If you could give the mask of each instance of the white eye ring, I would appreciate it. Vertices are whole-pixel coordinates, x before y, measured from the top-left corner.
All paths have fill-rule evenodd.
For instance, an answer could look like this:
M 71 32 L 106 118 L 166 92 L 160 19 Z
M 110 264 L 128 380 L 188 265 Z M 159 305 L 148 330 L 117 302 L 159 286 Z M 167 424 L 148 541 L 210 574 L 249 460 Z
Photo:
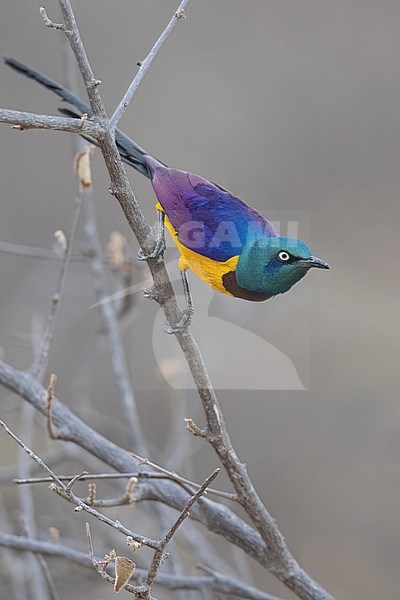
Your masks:
M 286 262 L 290 259 L 290 257 L 289 253 L 285 251 L 282 251 L 278 253 L 278 257 L 281 261 Z

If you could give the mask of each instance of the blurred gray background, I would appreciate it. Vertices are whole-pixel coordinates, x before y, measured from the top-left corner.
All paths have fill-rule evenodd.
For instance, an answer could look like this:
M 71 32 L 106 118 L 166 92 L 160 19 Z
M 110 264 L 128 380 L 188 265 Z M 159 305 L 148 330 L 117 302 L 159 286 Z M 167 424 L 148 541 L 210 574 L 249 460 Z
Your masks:
M 399 597 L 400 537 L 400 411 L 398 399 L 399 300 L 398 249 L 400 161 L 400 4 L 396 0 L 345 0 L 194 0 L 186 21 L 179 23 L 151 68 L 120 127 L 166 164 L 204 175 L 282 223 L 294 217 L 314 253 L 332 264 L 329 272 L 311 272 L 290 294 L 256 306 L 204 291 L 201 283 L 193 285 L 205 346 L 211 346 L 211 368 L 224 375 L 220 398 L 233 442 L 296 557 L 311 574 L 341 600 L 395 600 Z M 0 240 L 51 249 L 55 229 L 69 230 L 75 190 L 69 135 L 53 132 L 18 132 L 1 125 L 1 207 Z M 58 396 L 100 431 L 124 446 L 126 434 L 101 329 L 101 315 L 90 307 L 95 300 L 89 268 L 83 263 L 71 264 L 49 368 L 59 374 Z M 195 392 L 174 389 L 165 372 L 176 373 L 177 364 L 163 364 L 154 347 L 160 339 L 157 307 L 136 294 L 133 311 L 121 324 L 143 425 L 153 445 L 153 457 L 165 465 L 178 438 L 184 440 L 180 471 L 200 481 L 218 463 L 211 451 L 184 431 L 183 416 L 204 422 Z M 75 3 L 79 25 L 109 113 L 113 111 L 137 69 L 136 62 L 144 58 L 177 6 L 177 0 L 87 0 Z M 0 253 L 0 342 L 3 359 L 23 369 L 32 361 L 32 329 L 45 318 L 58 273 L 57 263 Z M 62 34 L 43 28 L 38 2 L 3 0 L 0 23 L 0 54 L 15 57 L 63 81 Z M 243 373 L 269 362 L 260 339 L 271 345 L 294 368 L 304 389 L 228 389 L 237 365 L 230 370 L 221 338 L 230 326 L 239 329 L 238 346 L 243 352 Z M 58 99 L 0 64 L 0 107 L 57 114 Z M 98 152 L 94 159 L 96 209 L 104 248 L 112 231 L 122 231 L 136 253 L 136 243 L 115 200 L 109 195 L 107 174 Z M 104 584 L 77 567 L 72 582 L 59 562 L 53 566 L 62 599 L 86 591 L 87 597 L 106 598 L 113 592 Z M 70 527 L 61 501 L 40 488 L 34 492 L 42 530 L 56 522 L 67 534 Z M 147 218 L 154 222 L 154 196 L 147 180 L 131 170 L 129 175 Z M 2 389 L 2 417 L 17 429 L 22 400 Z M 292 596 L 254 563 L 248 565 L 256 584 L 289 600 Z M 0 437 L 2 466 L 10 465 L 17 453 L 10 440 Z M 47 443 L 44 421 L 38 416 L 35 450 L 61 446 Z M 87 466 L 84 455 L 59 467 L 70 472 Z M 13 487 L 1 488 L 6 502 L 12 508 L 17 501 Z M 81 522 L 73 535 L 76 547 L 86 547 Z M 51 19 L 58 20 L 57 1 L 45 4 Z M 164 336 L 165 352 L 175 353 L 175 339 Z M 219 550 L 232 560 L 226 543 Z M 137 274 L 138 283 L 147 272 Z

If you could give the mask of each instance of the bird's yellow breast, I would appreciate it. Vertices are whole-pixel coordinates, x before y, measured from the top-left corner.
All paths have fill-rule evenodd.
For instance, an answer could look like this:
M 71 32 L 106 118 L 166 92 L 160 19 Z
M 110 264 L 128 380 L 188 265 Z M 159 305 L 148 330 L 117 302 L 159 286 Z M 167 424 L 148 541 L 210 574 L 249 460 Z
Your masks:
M 224 288 L 222 277 L 226 274 L 235 270 L 239 259 L 238 255 L 231 258 L 223 262 L 215 261 L 200 254 L 184 246 L 178 239 L 178 234 L 170 222 L 167 216 L 165 216 L 165 223 L 170 233 L 173 240 L 180 252 L 179 268 L 183 270 L 188 268 L 194 272 L 200 279 L 213 288 L 230 296 L 234 296 Z M 156 208 L 164 212 L 160 203 L 157 203 Z

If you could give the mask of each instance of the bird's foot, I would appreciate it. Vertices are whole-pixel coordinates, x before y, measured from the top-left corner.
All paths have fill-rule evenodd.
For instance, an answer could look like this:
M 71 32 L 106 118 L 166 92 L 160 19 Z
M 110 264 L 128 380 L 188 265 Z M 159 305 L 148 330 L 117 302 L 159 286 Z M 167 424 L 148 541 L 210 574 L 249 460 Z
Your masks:
M 161 262 L 163 258 L 166 247 L 165 239 L 163 237 L 156 240 L 153 250 L 147 254 L 146 254 L 140 249 L 137 256 L 138 260 L 142 261 L 146 261 L 150 259 L 157 259 L 157 262 Z
M 176 324 L 172 326 L 167 322 L 166 323 L 164 329 L 163 327 L 164 332 L 168 334 L 172 334 L 181 333 L 187 330 L 190 326 L 193 320 L 194 314 L 194 309 L 192 306 L 182 310 L 182 316 L 180 320 Z

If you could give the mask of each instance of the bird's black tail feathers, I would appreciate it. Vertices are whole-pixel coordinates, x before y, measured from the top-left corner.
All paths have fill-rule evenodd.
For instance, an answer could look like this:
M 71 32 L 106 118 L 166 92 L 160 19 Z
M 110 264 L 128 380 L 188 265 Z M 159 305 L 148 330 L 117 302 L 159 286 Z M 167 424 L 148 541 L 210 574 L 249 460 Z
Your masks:
M 78 112 L 68 109 L 63 108 L 59 109 L 62 114 L 75 118 L 80 118 L 85 113 L 91 116 L 91 110 L 90 106 L 75 94 L 58 83 L 52 80 L 36 70 L 20 62 L 15 59 L 6 57 L 3 61 L 13 69 L 49 89 L 78 110 Z M 147 177 L 151 179 L 152 175 L 151 170 L 146 160 L 148 153 L 120 130 L 117 128 L 115 139 L 122 160 Z M 95 140 L 89 140 L 97 145 Z

